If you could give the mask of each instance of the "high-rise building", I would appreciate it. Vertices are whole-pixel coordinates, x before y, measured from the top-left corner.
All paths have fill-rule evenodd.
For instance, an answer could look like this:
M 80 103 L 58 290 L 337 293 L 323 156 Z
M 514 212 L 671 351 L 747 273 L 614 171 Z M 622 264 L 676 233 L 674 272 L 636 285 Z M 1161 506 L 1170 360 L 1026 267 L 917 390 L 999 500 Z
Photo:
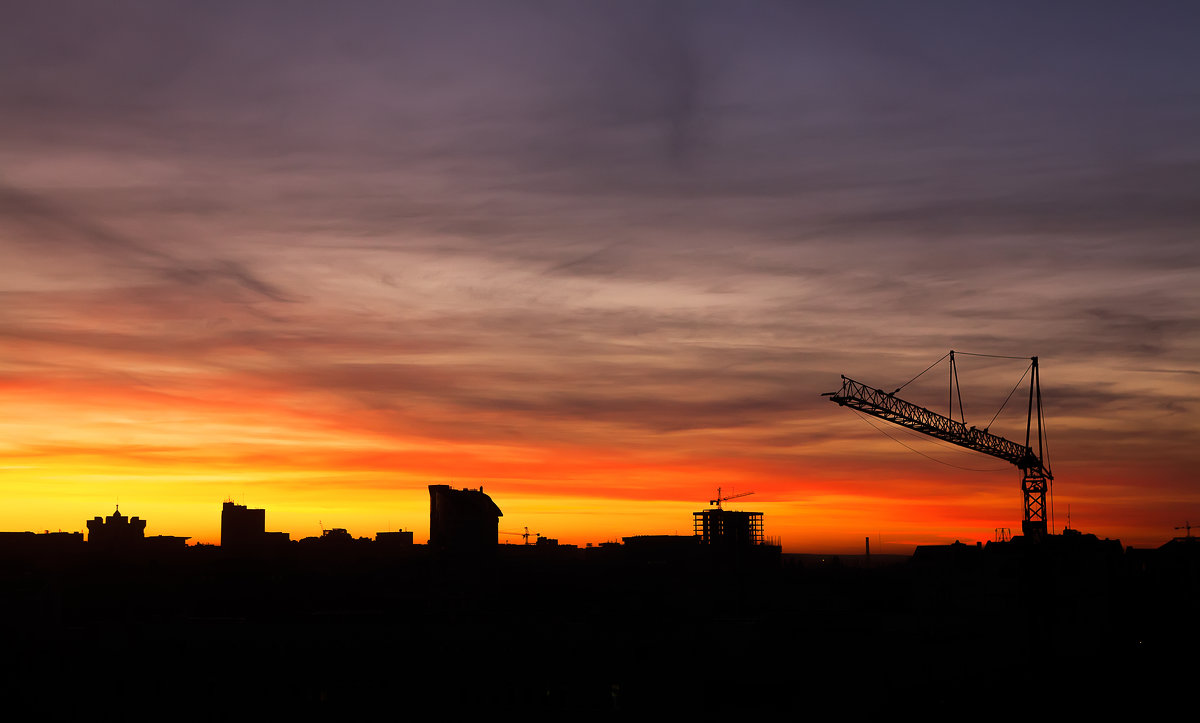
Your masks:
M 225 501 L 222 506 L 220 543 L 221 547 L 237 548 L 254 546 L 260 543 L 262 538 L 265 534 L 265 509 L 251 509 L 244 505 L 238 505 L 230 501 Z
M 445 549 L 463 551 L 494 549 L 498 542 L 498 522 L 503 513 L 481 487 L 477 490 L 467 489 L 454 489 L 447 485 L 429 485 L 430 499 L 430 546 Z

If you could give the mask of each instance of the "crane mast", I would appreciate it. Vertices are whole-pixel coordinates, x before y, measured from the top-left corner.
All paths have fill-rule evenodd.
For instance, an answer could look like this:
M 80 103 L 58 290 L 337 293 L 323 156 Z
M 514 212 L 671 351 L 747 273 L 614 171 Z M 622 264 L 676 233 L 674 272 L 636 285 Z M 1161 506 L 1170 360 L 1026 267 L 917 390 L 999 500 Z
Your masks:
M 1037 357 L 1031 357 L 1032 365 L 1026 438 L 1024 445 L 990 433 L 986 428 L 982 430 L 899 398 L 890 393 L 843 376 L 841 390 L 826 394 L 833 402 L 935 438 L 1009 462 L 1021 470 L 1024 504 L 1023 535 L 1039 539 L 1047 533 L 1046 508 L 1046 493 L 1053 476 L 1043 462 L 1044 431 Z M 1036 452 L 1031 443 L 1035 418 L 1037 427 Z M 953 365 L 953 350 L 949 356 Z

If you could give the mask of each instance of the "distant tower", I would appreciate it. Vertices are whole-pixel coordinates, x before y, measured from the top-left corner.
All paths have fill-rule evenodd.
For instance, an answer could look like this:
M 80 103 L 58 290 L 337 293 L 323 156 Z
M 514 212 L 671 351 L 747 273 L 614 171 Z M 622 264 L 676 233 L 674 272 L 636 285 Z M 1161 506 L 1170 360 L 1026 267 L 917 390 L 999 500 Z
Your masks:
M 430 533 L 429 544 L 434 547 L 462 551 L 480 551 L 495 548 L 498 543 L 498 521 L 503 514 L 500 509 L 483 490 L 453 489 L 447 485 L 429 485 L 430 499 Z

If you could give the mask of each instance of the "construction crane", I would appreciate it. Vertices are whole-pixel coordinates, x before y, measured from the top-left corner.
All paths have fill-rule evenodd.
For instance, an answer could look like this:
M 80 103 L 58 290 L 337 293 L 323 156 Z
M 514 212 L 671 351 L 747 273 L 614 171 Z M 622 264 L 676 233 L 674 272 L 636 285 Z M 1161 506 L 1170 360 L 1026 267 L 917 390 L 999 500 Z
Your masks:
M 1039 540 L 1047 534 L 1046 493 L 1053 479 L 1051 471 L 1044 461 L 1045 436 L 1037 356 L 1033 356 L 1026 374 L 1030 374 L 1030 384 L 1026 436 L 1024 445 L 990 433 L 987 427 L 980 429 L 924 408 L 894 396 L 913 379 L 890 393 L 843 376 L 841 390 L 822 394 L 836 403 L 950 443 L 1004 460 L 1016 466 L 1022 473 L 1021 487 L 1024 501 L 1023 535 Z M 950 357 L 951 401 L 950 415 L 953 415 L 954 390 L 958 387 L 955 353 L 952 349 L 946 356 Z M 959 411 L 962 416 L 961 391 L 959 393 Z M 1036 441 L 1032 436 L 1036 420 Z
M 523 532 L 499 531 L 499 534 L 506 535 L 513 535 L 522 537 L 524 546 L 531 544 L 528 539 L 532 536 L 535 537 L 540 537 L 540 533 L 531 533 L 527 527 L 525 527 Z
M 752 491 L 726 496 L 722 496 L 722 492 L 720 487 L 718 487 L 716 499 L 708 501 L 710 505 L 714 505 L 720 510 L 722 503 L 729 500 L 751 495 L 755 493 Z

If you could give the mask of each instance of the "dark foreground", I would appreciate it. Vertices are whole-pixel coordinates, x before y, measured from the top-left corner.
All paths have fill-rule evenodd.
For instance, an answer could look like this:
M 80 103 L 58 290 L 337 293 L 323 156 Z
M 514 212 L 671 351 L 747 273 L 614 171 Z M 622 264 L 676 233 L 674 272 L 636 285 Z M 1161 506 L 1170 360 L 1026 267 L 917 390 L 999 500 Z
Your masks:
M 585 559 L 526 548 L 503 548 L 493 560 L 438 559 L 419 547 L 397 555 L 271 555 L 234 559 L 216 549 L 156 559 L 133 560 L 82 554 L 52 559 L 5 559 L 0 566 L 4 646 L 0 691 L 10 711 L 24 708 L 52 720 L 114 711 L 134 719 L 229 719 L 261 714 L 305 718 L 427 717 L 429 713 L 513 713 L 609 717 L 832 713 L 855 716 L 910 710 L 940 717 L 990 717 L 1024 714 L 1150 713 L 1181 701 L 1192 710 L 1199 649 L 1194 545 L 1179 559 L 1124 554 L 1118 549 L 1076 558 L 1014 549 L 987 557 L 973 547 L 921 559 L 858 561 L 795 555 L 772 561 L 634 558 L 614 552 Z

